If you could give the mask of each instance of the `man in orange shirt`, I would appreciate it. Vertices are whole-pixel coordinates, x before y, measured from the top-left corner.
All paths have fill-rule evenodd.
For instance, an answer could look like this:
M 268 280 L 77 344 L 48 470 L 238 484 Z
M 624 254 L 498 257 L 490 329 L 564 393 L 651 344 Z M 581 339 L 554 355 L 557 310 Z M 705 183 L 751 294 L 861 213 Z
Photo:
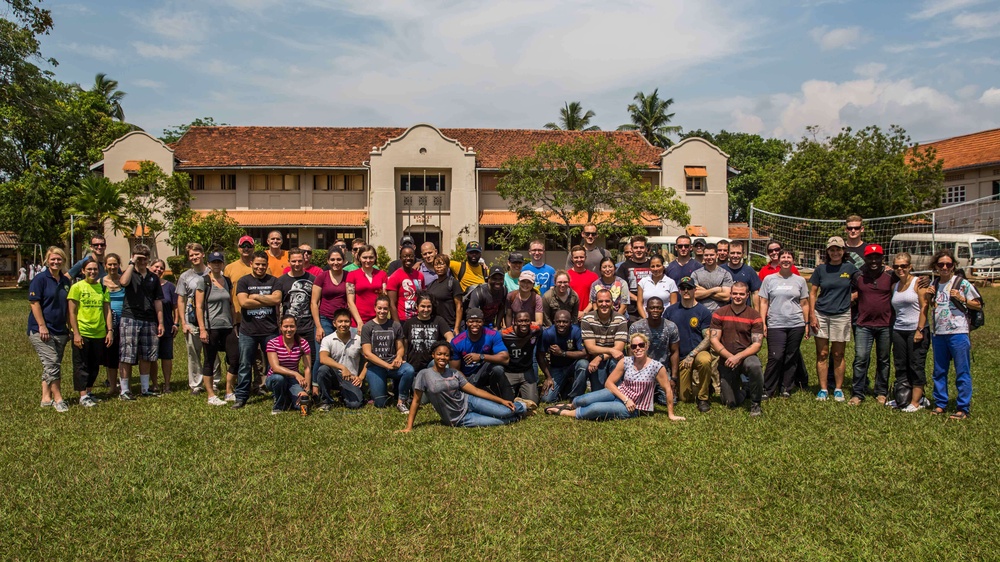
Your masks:
M 290 267 L 287 251 L 282 249 L 283 237 L 280 231 L 274 230 L 268 233 L 267 242 L 269 247 L 268 252 L 268 273 L 273 276 L 279 277 L 284 274 L 285 269 Z

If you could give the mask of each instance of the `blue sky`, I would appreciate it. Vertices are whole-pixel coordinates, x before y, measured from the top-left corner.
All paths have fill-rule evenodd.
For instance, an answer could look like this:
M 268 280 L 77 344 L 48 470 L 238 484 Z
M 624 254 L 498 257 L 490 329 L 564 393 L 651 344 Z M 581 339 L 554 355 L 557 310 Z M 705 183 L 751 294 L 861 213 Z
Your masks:
M 593 123 L 610 130 L 628 121 L 626 106 L 639 90 L 673 98 L 674 123 L 687 129 L 736 130 L 797 140 L 811 124 L 832 135 L 842 126 L 901 124 L 917 142 L 1000 127 L 1000 0 L 640 0 L 598 1 L 514 0 L 499 2 L 443 0 L 416 1 L 360 0 L 56 1 L 41 4 L 52 10 L 56 27 L 42 42 L 43 55 L 58 59 L 57 78 L 89 85 L 100 71 L 119 81 L 127 120 L 153 133 L 206 115 L 233 125 L 406 126 L 425 121 L 441 127 L 537 128 L 557 118 L 564 101 L 577 101 L 597 113 Z

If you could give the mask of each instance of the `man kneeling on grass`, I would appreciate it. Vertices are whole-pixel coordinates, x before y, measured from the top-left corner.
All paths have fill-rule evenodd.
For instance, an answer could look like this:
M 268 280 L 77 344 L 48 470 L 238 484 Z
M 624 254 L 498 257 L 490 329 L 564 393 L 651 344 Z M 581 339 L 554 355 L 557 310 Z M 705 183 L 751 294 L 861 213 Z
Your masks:
M 455 427 L 477 427 L 503 425 L 517 421 L 533 413 L 535 405 L 520 398 L 510 401 L 491 394 L 470 383 L 462 373 L 450 367 L 449 362 L 452 355 L 451 345 L 443 341 L 434 344 L 432 352 L 433 366 L 418 372 L 413 385 L 413 394 L 406 425 L 399 433 L 411 432 L 424 393 L 445 424 Z
M 762 365 L 756 353 L 760 350 L 763 337 L 763 320 L 757 311 L 746 304 L 749 293 L 748 284 L 741 282 L 735 282 L 731 289 L 732 304 L 720 308 L 713 313 L 710 328 L 710 339 L 712 347 L 720 356 L 719 368 L 721 380 L 721 395 L 723 403 L 732 408 L 739 407 L 749 396 L 751 403 L 749 416 L 758 416 L 762 414 L 761 405 L 763 382 Z M 747 377 L 748 381 L 745 386 L 742 380 L 743 375 Z

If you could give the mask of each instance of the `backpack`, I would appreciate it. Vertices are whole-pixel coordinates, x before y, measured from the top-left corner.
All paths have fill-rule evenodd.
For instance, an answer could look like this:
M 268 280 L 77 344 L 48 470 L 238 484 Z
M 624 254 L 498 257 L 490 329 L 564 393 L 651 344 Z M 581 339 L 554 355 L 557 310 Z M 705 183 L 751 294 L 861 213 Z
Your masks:
M 468 261 L 464 259 L 461 265 L 457 276 L 456 276 L 459 281 L 463 278 L 465 274 L 467 269 Z M 479 264 L 482 269 L 482 275 L 484 280 L 488 279 L 489 274 L 486 265 L 482 263 Z M 475 287 L 475 284 L 466 290 L 467 295 L 471 289 Z
M 951 303 L 960 311 L 965 314 L 970 332 L 982 327 L 985 323 L 985 302 L 980 295 L 979 301 L 981 305 L 980 310 L 975 310 L 968 308 L 965 304 L 951 297 Z M 959 284 L 966 279 L 962 276 L 956 275 L 954 283 Z M 939 280 L 935 280 L 932 284 L 936 294 L 939 288 Z

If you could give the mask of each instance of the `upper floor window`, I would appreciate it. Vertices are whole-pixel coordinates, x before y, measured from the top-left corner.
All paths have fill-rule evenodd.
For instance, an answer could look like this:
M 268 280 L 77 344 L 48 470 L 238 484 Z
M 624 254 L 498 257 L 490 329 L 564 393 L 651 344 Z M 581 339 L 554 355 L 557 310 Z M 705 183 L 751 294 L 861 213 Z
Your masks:
M 364 191 L 364 175 L 316 175 L 314 178 L 314 190 L 321 191 Z
M 433 174 L 426 174 L 422 173 L 418 174 L 405 173 L 400 176 L 400 191 L 428 191 L 433 192 L 445 190 L 445 178 L 444 174 L 437 173 Z
M 961 185 L 959 186 L 947 186 L 942 197 L 942 204 L 958 203 L 966 201 L 966 186 Z
M 707 168 L 704 166 L 685 166 L 684 168 L 686 183 L 686 192 L 707 192 Z
M 250 190 L 255 191 L 296 191 L 300 189 L 299 181 L 301 176 L 295 175 L 265 174 L 256 174 L 250 176 Z
M 236 190 L 236 174 L 221 174 L 220 177 L 220 190 Z

